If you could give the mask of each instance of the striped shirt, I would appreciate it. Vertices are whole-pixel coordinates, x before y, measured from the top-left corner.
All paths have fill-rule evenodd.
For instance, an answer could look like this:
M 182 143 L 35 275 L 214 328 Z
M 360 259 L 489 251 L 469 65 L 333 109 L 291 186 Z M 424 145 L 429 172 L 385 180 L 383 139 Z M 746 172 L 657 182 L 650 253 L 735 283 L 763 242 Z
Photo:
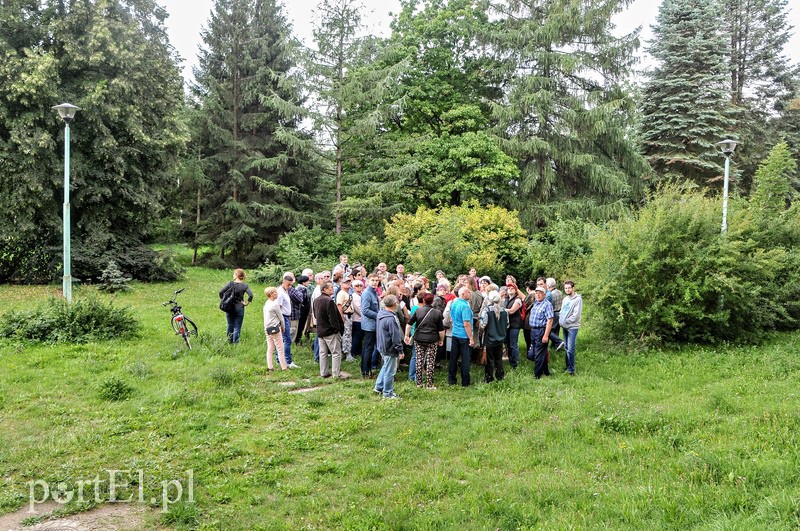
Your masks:
M 546 327 L 548 320 L 554 317 L 552 305 L 548 300 L 542 300 L 544 301 L 534 303 L 530 311 L 529 323 L 532 328 L 541 328 Z

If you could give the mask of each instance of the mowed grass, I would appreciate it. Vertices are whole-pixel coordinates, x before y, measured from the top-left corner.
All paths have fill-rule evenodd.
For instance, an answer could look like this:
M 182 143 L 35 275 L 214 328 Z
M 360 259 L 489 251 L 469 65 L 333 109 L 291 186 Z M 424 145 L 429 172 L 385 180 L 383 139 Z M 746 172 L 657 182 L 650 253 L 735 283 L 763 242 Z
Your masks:
M 258 299 L 247 311 L 241 345 L 232 349 L 224 342 L 225 318 L 217 308 L 218 291 L 230 273 L 191 268 L 182 282 L 134 286 L 132 291 L 114 296 L 79 287 L 76 297 L 92 295 L 131 307 L 142 327 L 139 339 L 75 345 L 33 345 L 12 341 L 0 343 L 0 514 L 28 504 L 28 482 L 39 479 L 71 486 L 109 470 L 144 470 L 146 500 L 161 496 L 161 481 L 183 479 L 193 470 L 195 504 L 178 504 L 165 514 L 155 511 L 148 525 L 208 529 L 521 529 L 533 528 L 718 529 L 794 529 L 800 526 L 800 399 L 800 334 L 778 335 L 762 347 L 698 347 L 641 354 L 626 353 L 609 344 L 600 330 L 582 329 L 578 342 L 578 377 L 564 376 L 560 353 L 553 355 L 554 376 L 536 381 L 529 361 L 499 384 L 447 387 L 444 371 L 437 371 L 437 392 L 419 390 L 398 373 L 400 401 L 385 401 L 371 393 L 372 382 L 356 378 L 338 383 L 320 379 L 308 348 L 292 350 L 301 370 L 267 374 L 262 326 L 263 286 L 252 286 Z M 198 323 L 201 337 L 189 352 L 169 328 L 169 311 L 160 305 L 179 287 L 188 288 L 179 298 L 186 313 Z M 30 306 L 56 292 L 56 287 L 0 287 L 3 310 Z M 115 377 L 133 388 L 127 400 L 109 402 L 100 391 L 103 383 Z M 322 389 L 290 395 L 292 389 L 318 386 Z M 472 380 L 482 382 L 482 368 L 475 367 Z M 358 364 L 344 364 L 344 369 L 357 376 Z

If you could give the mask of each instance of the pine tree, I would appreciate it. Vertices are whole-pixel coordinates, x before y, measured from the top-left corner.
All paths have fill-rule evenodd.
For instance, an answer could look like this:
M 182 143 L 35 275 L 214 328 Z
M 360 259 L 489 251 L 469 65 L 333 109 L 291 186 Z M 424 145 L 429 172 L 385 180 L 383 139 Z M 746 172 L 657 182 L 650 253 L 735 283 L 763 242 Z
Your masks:
M 207 210 L 202 237 L 218 246 L 223 257 L 227 252 L 237 264 L 255 264 L 263 261 L 280 235 L 310 217 L 317 171 L 311 136 L 300 129 L 300 123 L 305 115 L 301 87 L 294 77 L 296 45 L 281 9 L 275 0 L 216 0 L 207 31 L 202 32 L 205 48 L 201 50 L 194 89 L 205 115 L 205 123 L 199 139 L 203 141 L 201 156 L 204 172 L 214 183 L 213 192 L 207 196 Z
M 506 0 L 495 3 L 497 22 L 490 28 L 496 51 L 504 60 L 504 73 L 508 77 L 505 99 L 494 104 L 494 114 L 505 151 L 515 159 L 521 170 L 515 204 L 529 230 L 557 216 L 602 219 L 613 217 L 626 210 L 642 197 L 642 179 L 649 170 L 629 137 L 635 103 L 623 84 L 631 71 L 638 40 L 636 33 L 618 39 L 613 34 L 612 16 L 630 4 L 630 0 L 606 0 L 595 2 L 582 2 L 571 0 Z
M 714 0 L 663 0 L 654 30 L 654 42 L 648 51 L 659 63 L 644 87 L 642 101 L 641 137 L 644 152 L 653 168 L 661 179 L 687 179 L 704 187 L 724 173 L 720 162 L 724 160 L 715 144 L 733 134 L 735 122 L 727 86 L 728 72 L 722 53 L 726 48 L 726 42 L 719 30 L 718 6 Z
M 365 7 L 361 2 L 354 0 L 323 0 L 317 7 L 318 20 L 314 30 L 314 39 L 317 50 L 311 53 L 313 58 L 309 65 L 316 95 L 319 101 L 316 116 L 316 126 L 323 136 L 322 140 L 326 147 L 330 146 L 335 176 L 335 228 L 337 235 L 342 233 L 342 215 L 341 211 L 343 172 L 345 149 L 350 137 L 345 116 L 353 108 L 351 102 L 358 96 L 359 92 L 348 76 L 349 72 L 356 64 L 363 36 L 359 35 L 362 30 L 361 13 Z
M 737 151 L 736 159 L 742 175 L 741 185 L 745 191 L 750 188 L 750 181 L 761 159 L 767 156 L 769 146 L 773 145 L 780 139 L 779 124 L 775 120 L 776 115 L 785 111 L 791 99 L 800 96 L 795 76 L 800 72 L 798 65 L 792 65 L 786 55 L 786 48 L 791 35 L 786 0 L 722 0 L 718 13 L 722 14 L 722 29 L 728 40 L 730 91 L 731 102 L 738 108 L 736 131 L 740 134 L 741 146 Z

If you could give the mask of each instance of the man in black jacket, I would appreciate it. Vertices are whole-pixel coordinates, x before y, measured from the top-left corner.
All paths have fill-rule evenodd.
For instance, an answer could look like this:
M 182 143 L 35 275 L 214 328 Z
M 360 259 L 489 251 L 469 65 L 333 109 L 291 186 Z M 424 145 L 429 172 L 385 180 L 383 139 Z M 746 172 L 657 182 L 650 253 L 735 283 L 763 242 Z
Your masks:
M 336 304 L 332 298 L 334 287 L 332 282 L 326 281 L 321 286 L 321 294 L 313 303 L 313 310 L 317 325 L 317 334 L 319 341 L 320 355 L 320 375 L 324 378 L 330 377 L 339 378 L 342 357 L 341 334 L 344 329 L 344 324 L 340 313 Z M 329 355 L 332 356 L 332 374 L 329 369 Z

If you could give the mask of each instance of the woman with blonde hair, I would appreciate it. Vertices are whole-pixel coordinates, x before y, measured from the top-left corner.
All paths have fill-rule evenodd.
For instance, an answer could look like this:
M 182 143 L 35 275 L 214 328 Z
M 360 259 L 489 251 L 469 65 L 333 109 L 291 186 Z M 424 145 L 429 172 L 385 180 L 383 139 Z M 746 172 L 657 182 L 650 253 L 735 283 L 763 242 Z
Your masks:
M 276 287 L 267 287 L 264 292 L 267 299 L 263 308 L 264 322 L 264 326 L 267 342 L 267 349 L 266 356 L 268 371 L 274 371 L 273 358 L 273 352 L 277 351 L 278 359 L 282 370 L 287 370 L 287 366 L 282 336 L 285 325 L 283 316 L 280 305 L 277 301 L 278 293 Z

